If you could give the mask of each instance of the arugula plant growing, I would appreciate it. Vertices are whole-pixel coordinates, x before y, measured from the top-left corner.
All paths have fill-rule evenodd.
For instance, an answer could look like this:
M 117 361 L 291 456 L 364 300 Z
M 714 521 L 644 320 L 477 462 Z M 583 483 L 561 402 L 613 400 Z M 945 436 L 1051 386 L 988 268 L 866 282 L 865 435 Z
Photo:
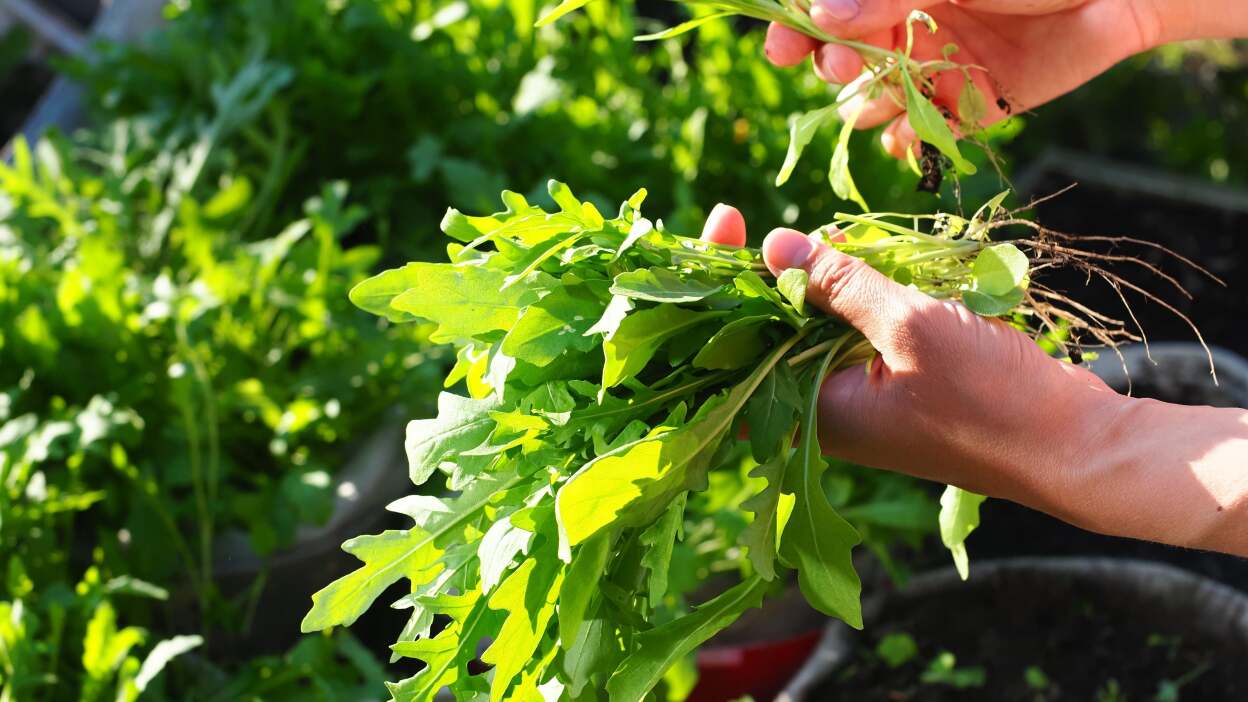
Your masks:
M 972 71 L 986 71 L 982 67 L 959 63 L 951 58 L 959 51 L 953 42 L 943 47 L 940 59 L 920 60 L 913 57 L 915 24 L 935 34 L 939 28 L 933 18 L 921 10 L 914 10 L 907 19 L 905 49 L 886 49 L 867 43 L 833 36 L 820 29 L 809 16 L 809 0 L 674 0 L 706 10 L 688 21 L 664 31 L 635 37 L 639 42 L 667 39 L 689 32 L 715 19 L 738 16 L 778 23 L 825 43 L 839 44 L 856 50 L 863 58 L 864 72 L 833 104 L 794 116 L 790 123 L 789 147 L 775 182 L 777 187 L 787 182 L 806 147 L 817 131 L 841 118 L 839 111 L 850 99 L 860 95 L 867 100 L 891 99 L 906 107 L 907 120 L 923 144 L 922 164 L 913 151 L 907 151 L 908 163 L 916 175 L 922 176 L 919 189 L 938 192 L 945 166 L 940 153 L 959 174 L 974 175 L 978 169 L 959 149 L 959 134 L 972 138 L 984 131 L 981 123 L 987 114 L 987 99 L 972 77 Z M 865 211 L 870 210 L 849 170 L 849 141 L 862 109 L 843 118 L 828 170 L 829 183 L 838 197 L 856 203 Z M 933 76 L 944 71 L 959 71 L 965 81 L 955 110 L 934 104 Z M 542 27 L 587 4 L 593 0 L 564 0 L 536 22 Z M 976 140 L 993 161 L 993 155 L 984 139 Z
M 124 123 L 113 134 L 123 144 L 43 140 L 32 149 L 18 140 L 13 165 L 0 165 L 0 548 L 24 560 L 36 583 L 69 582 L 82 562 L 71 563 L 67 554 L 101 548 L 113 570 L 165 585 L 187 578 L 209 627 L 248 625 L 251 591 L 236 599 L 223 595 L 214 578 L 222 532 L 241 531 L 262 557 L 293 543 L 298 526 L 327 521 L 334 504 L 333 470 L 350 454 L 349 440 L 371 431 L 397 403 L 422 401 L 416 389 L 439 373 L 420 326 L 392 326 L 352 308 L 345 294 L 377 264 L 379 249 L 341 244 L 364 213 L 348 201 L 346 184 L 330 184 L 306 205 L 305 215 L 266 239 L 239 242 L 232 229 L 249 205 L 250 182 L 235 178 L 203 202 L 184 192 L 159 251 L 143 252 L 148 239 L 134 234 L 154 231 L 169 206 L 162 181 L 126 163 Z M 117 147 L 118 158 L 102 168 L 94 162 L 95 148 Z
M 423 671 L 389 686 L 396 701 L 427 700 L 445 686 L 461 697 L 488 694 L 490 699 L 584 699 L 641 700 L 692 650 L 762 600 L 770 585 L 794 570 L 803 594 L 818 610 L 861 628 L 860 582 L 850 557 L 861 536 L 831 505 L 824 486 L 828 465 L 818 448 L 815 403 L 820 382 L 830 370 L 866 361 L 874 353 L 860 333 L 804 305 L 805 273 L 792 269 L 771 282 L 757 250 L 730 249 L 675 235 L 639 214 L 645 190 L 631 197 L 611 220 L 553 180 L 548 191 L 560 210 L 547 213 L 512 191 L 504 193 L 505 212 L 471 217 L 450 209 L 443 221 L 451 263 L 411 263 L 358 284 L 350 294 L 355 304 L 397 323 L 424 319 L 436 325 L 431 340 L 456 344 L 458 360 L 445 385 L 463 382 L 469 395 L 442 394 L 437 418 L 409 423 L 406 445 L 411 479 L 418 486 L 440 474 L 451 496 L 407 496 L 389 507 L 413 520 L 413 527 L 354 538 L 343 546 L 363 564 L 316 594 L 302 627 L 307 632 L 353 623 L 390 586 L 406 578 L 411 591 L 392 605 L 411 612 L 392 653 L 426 662 Z M 988 234 L 1002 217 L 1000 196 L 969 219 L 955 216 L 837 215 L 846 240 L 833 245 L 936 297 L 957 298 L 979 313 L 1025 322 L 1029 259 L 1014 243 L 993 243 Z M 736 453 L 749 452 L 758 491 L 742 507 L 754 516 L 739 538 L 749 557 L 742 581 L 687 613 L 666 597 L 673 544 L 681 539 L 690 501 Z M 946 542 L 957 547 L 974 526 L 978 503 L 951 487 L 952 512 Z M 492 671 L 483 675 L 468 667 L 485 641 L 492 642 L 479 657 Z

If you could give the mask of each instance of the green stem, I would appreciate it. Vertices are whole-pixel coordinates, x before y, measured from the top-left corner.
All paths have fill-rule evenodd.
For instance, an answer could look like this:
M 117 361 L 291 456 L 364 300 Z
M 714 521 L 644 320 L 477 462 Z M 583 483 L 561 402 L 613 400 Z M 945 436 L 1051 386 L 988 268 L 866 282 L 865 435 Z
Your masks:
M 192 473 L 192 480 L 197 512 L 201 563 L 200 568 L 204 591 L 208 591 L 212 577 L 212 544 L 214 532 L 214 520 L 210 505 L 216 500 L 219 465 L 219 436 L 217 424 L 215 401 L 207 371 L 190 342 L 184 322 L 179 321 L 175 326 L 179 349 L 191 367 L 196 383 L 201 386 L 204 397 L 204 419 L 208 429 L 209 455 L 207 471 L 200 450 L 200 436 L 193 410 L 188 399 L 179 405 L 187 431 Z
M 843 334 L 810 347 L 788 359 L 788 363 L 791 367 L 795 367 L 820 356 L 826 353 L 838 351 L 853 335 L 857 334 L 856 330 L 850 329 L 843 333 Z

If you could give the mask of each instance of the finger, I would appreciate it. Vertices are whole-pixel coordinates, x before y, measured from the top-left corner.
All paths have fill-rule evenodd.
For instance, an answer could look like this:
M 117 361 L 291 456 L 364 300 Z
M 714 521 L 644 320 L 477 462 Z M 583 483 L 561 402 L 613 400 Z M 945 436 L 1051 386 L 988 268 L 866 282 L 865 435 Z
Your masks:
M 767 58 L 774 64 L 781 67 L 786 67 L 797 65 L 816 49 L 819 43 L 816 39 L 774 22 L 768 25 L 764 46 L 764 52 Z
M 701 240 L 729 246 L 740 247 L 745 245 L 747 238 L 746 224 L 743 215 L 734 207 L 721 203 L 713 208 L 704 225 Z
M 906 150 L 912 150 L 917 159 L 920 155 L 918 144 L 918 138 L 906 115 L 900 115 L 881 133 L 881 142 L 885 151 L 895 158 L 906 161 Z
M 852 82 L 861 75 L 864 64 L 862 57 L 857 51 L 841 45 L 831 44 L 823 44 L 812 54 L 812 61 L 815 74 L 823 81 L 834 84 L 847 84 Z
M 790 267 L 805 270 L 809 276 L 807 300 L 822 310 L 842 319 L 863 333 L 891 366 L 899 350 L 894 344 L 895 331 L 903 328 L 908 318 L 931 305 L 934 301 L 916 289 L 902 286 L 890 280 L 859 259 L 848 256 L 795 230 L 781 228 L 772 231 L 764 241 L 762 250 L 765 263 L 774 275 L 778 275 Z
M 818 422 L 819 439 L 826 453 L 858 462 L 879 462 L 880 456 L 863 455 L 862 446 L 875 446 L 878 453 L 880 442 L 877 437 L 889 435 L 888 427 L 896 427 L 896 419 L 889 400 L 889 395 L 879 383 L 872 382 L 877 371 L 873 369 L 870 374 L 865 366 L 857 365 L 829 374 L 822 384 L 818 401 L 819 416 L 826 419 Z
M 855 115 L 858 115 L 855 125 L 856 129 L 869 129 L 889 121 L 905 110 L 903 104 L 892 87 L 885 88 L 885 95 L 871 100 L 867 94 L 859 92 L 871 76 L 865 73 L 840 91 L 837 100 L 843 104 L 838 108 L 839 117 L 847 121 Z
M 836 37 L 850 39 L 857 38 L 904 23 L 911 11 L 943 3 L 946 0 L 815 0 L 810 11 L 811 18 L 820 29 Z

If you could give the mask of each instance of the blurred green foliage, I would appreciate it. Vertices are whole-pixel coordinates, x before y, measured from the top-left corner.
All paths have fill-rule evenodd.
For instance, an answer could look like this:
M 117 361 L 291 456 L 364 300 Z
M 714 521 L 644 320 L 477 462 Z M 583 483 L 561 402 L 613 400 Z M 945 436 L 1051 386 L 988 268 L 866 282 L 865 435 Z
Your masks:
M 532 0 L 462 2 L 267 0 L 243 3 L 205 0 L 191 3 L 149 47 L 113 47 L 100 62 L 81 69 L 104 113 L 140 116 L 151 133 L 183 143 L 191 141 L 214 103 L 214 87 L 259 59 L 290 76 L 260 116 L 238 131 L 218 158 L 257 183 L 279 183 L 271 209 L 289 212 L 330 178 L 350 181 L 354 196 L 374 214 L 362 230 L 386 246 L 393 258 L 427 257 L 445 206 L 488 212 L 504 186 L 544 202 L 546 180 L 556 176 L 604 208 L 645 185 L 671 228 L 697 233 L 704 213 L 717 202 L 733 202 L 758 229 L 790 223 L 814 227 L 848 204 L 834 198 L 826 180 L 833 133 L 821 134 L 812 146 L 809 166 L 778 192 L 772 184 L 788 143 L 788 117 L 826 103 L 833 89 L 817 80 L 806 66 L 781 71 L 762 60 L 762 33 L 715 20 L 681 42 L 636 45 L 631 38 L 662 23 L 633 15 L 632 3 L 595 3 L 552 27 L 532 28 L 541 4 Z M 854 160 L 867 199 L 901 211 L 930 210 L 936 199 L 914 192 L 916 178 L 882 153 L 872 137 L 856 138 Z

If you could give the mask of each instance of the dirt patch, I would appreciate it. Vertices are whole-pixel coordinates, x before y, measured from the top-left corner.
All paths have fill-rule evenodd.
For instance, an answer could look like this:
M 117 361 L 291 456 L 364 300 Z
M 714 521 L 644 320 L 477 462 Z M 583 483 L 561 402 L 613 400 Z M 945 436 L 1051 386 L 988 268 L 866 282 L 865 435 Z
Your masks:
M 1242 668 L 1243 653 L 1226 644 L 1202 638 L 1182 621 L 1165 621 L 1100 585 L 1036 583 L 1017 579 L 964 586 L 936 598 L 900 603 L 884 613 L 883 618 L 866 629 L 852 661 L 812 694 L 810 699 L 830 702 L 871 700 L 939 702 L 1083 700 L 1134 700 L 1177 699 L 1213 702 L 1248 699 L 1248 674 Z M 891 667 L 874 651 L 885 636 L 907 633 L 917 645 L 917 654 L 897 667 Z M 922 680 L 934 661 L 948 651 L 955 658 L 953 679 L 973 682 L 982 674 L 982 684 L 958 688 L 951 683 Z M 1163 690 L 1176 684 L 1179 697 L 1166 697 Z

